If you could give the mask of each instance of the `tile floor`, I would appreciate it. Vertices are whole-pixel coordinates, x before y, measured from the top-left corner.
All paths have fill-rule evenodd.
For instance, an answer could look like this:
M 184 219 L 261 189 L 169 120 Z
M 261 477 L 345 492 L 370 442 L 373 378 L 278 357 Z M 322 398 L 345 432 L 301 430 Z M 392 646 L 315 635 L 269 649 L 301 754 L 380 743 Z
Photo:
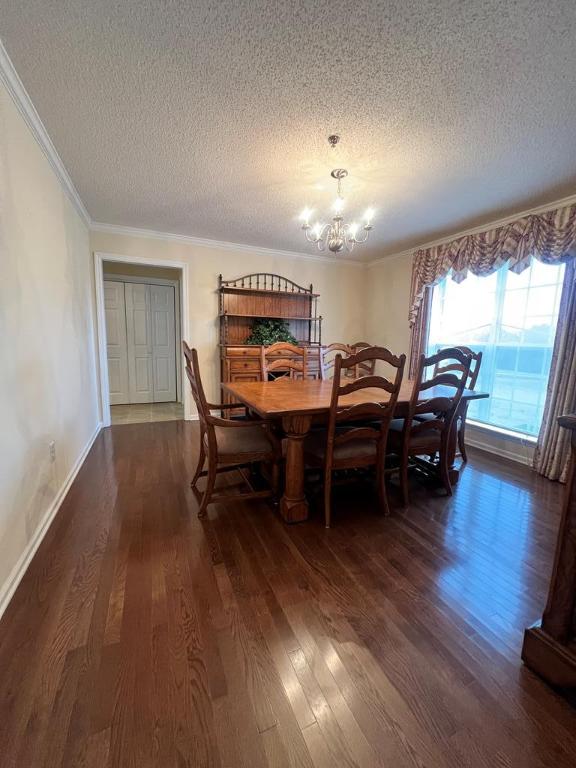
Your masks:
M 184 418 L 183 407 L 183 403 L 152 403 L 148 404 L 137 404 L 119 405 L 111 406 L 111 421 L 112 425 L 180 420 Z

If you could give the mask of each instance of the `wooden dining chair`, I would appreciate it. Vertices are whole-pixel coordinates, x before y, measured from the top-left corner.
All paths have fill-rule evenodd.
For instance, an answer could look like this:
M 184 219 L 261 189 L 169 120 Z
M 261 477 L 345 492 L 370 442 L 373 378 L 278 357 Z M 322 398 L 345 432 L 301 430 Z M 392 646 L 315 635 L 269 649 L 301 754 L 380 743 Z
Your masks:
M 459 346 L 454 347 L 470 357 L 470 366 L 466 385 L 466 389 L 474 390 L 476 386 L 480 370 L 482 359 L 482 352 L 475 352 L 467 346 Z M 465 443 L 465 434 L 467 414 L 469 403 L 470 402 L 466 400 L 461 402 L 456 416 L 458 435 L 458 449 L 464 463 L 467 463 L 467 455 Z M 436 364 L 434 371 L 434 375 L 446 372 L 462 370 L 462 366 L 457 360 L 449 361 L 444 364 L 440 363 Z
M 268 381 L 270 373 L 276 374 L 272 377 L 276 380 L 281 378 L 300 379 L 305 379 L 308 375 L 308 368 L 307 351 L 306 347 L 299 347 L 286 342 L 277 342 L 269 346 L 263 346 L 261 352 L 261 371 L 262 381 Z
M 325 524 L 328 529 L 331 523 L 331 493 L 333 474 L 336 470 L 375 466 L 376 471 L 376 482 L 381 510 L 385 515 L 389 513 L 385 482 L 385 457 L 388 430 L 396 405 L 402 381 L 406 356 L 394 356 L 387 348 L 371 347 L 345 359 L 340 354 L 336 355 L 329 418 L 327 431 L 312 432 L 304 445 L 305 460 L 310 465 L 324 468 L 324 504 Z M 380 360 L 392 367 L 394 373 L 392 382 L 383 376 L 364 377 L 343 383 L 346 371 L 363 363 L 368 363 L 372 360 Z M 367 389 L 371 391 L 362 394 L 363 400 L 355 404 L 346 401 L 346 396 Z M 377 395 L 373 390 L 381 390 Z
M 370 376 L 374 374 L 375 370 L 376 360 L 372 359 L 361 365 L 359 365 L 357 370 L 355 373 L 355 377 L 366 376 Z M 369 343 L 364 341 L 358 341 L 350 345 L 355 354 L 363 349 L 373 346 Z
M 400 480 L 404 507 L 409 504 L 408 469 L 410 457 L 438 455 L 438 470 L 440 479 L 448 495 L 452 494 L 448 463 L 451 432 L 468 377 L 471 360 L 469 356 L 457 348 L 447 348 L 429 357 L 421 355 L 419 361 L 407 415 L 405 419 L 395 419 L 391 422 L 388 437 L 388 451 L 397 454 L 400 459 Z M 447 360 L 453 360 L 461 365 L 458 371 L 434 373 L 431 378 L 426 379 L 426 369 L 442 363 Z M 430 397 L 423 399 L 422 395 L 431 389 L 442 385 L 446 390 L 440 393 L 432 392 Z M 420 421 L 419 416 L 427 417 Z
M 320 357 L 320 378 L 323 380 L 328 380 L 333 378 L 335 369 L 335 361 L 338 354 L 345 358 L 352 356 L 354 353 L 352 347 L 344 343 L 336 342 L 321 348 Z
M 268 498 L 277 493 L 278 486 L 279 464 L 281 460 L 281 447 L 267 422 L 263 421 L 238 420 L 213 416 L 212 411 L 242 408 L 238 403 L 208 403 L 202 385 L 199 368 L 197 350 L 191 349 L 183 342 L 183 349 L 186 361 L 186 371 L 199 416 L 200 430 L 200 449 L 198 463 L 190 485 L 201 502 L 197 517 L 204 517 L 208 503 Z M 230 471 L 239 471 L 251 491 L 233 495 L 213 494 L 217 474 Z M 241 470 L 256 463 L 266 463 L 272 466 L 272 489 L 254 490 L 247 475 Z M 207 477 L 206 489 L 202 495 L 196 488 L 199 477 Z M 209 466 L 204 470 L 206 459 Z

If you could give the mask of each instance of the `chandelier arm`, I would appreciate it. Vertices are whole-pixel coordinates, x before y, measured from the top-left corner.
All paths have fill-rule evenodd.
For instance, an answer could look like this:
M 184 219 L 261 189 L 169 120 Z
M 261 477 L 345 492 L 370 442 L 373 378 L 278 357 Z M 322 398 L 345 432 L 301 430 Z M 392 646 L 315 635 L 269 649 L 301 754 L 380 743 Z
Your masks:
M 365 243 L 368 239 L 370 230 L 364 229 L 365 234 L 363 238 L 358 238 L 360 237 L 356 236 L 354 238 L 355 243 L 360 244 L 361 244 Z
M 310 226 L 306 227 L 303 227 L 305 234 L 306 240 L 311 243 L 316 244 L 321 238 L 321 234 L 315 235 L 311 227 Z
M 332 223 L 327 223 L 322 229 L 320 234 L 320 238 L 322 242 L 322 249 L 320 250 L 325 250 L 330 238 L 331 234 L 332 227 Z
M 353 250 L 353 246 L 358 242 L 356 239 L 355 235 L 351 234 L 351 224 L 344 224 L 343 226 L 344 234 L 344 238 L 347 251 L 351 252 Z

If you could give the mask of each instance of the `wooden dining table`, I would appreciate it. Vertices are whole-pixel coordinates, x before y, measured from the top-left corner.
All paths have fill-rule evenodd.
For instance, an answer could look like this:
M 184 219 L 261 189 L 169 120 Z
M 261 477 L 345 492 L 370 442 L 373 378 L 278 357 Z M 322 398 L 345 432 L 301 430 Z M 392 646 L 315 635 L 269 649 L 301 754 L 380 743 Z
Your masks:
M 286 439 L 285 474 L 285 487 L 280 503 L 280 511 L 285 521 L 292 523 L 306 520 L 308 516 L 308 504 L 304 490 L 304 442 L 312 426 L 328 422 L 332 389 L 332 380 L 296 380 L 283 378 L 275 381 L 261 382 L 231 382 L 222 384 L 223 389 L 233 401 L 240 403 L 262 418 L 271 421 L 277 421 L 282 428 Z M 341 397 L 338 402 L 343 405 L 351 405 L 364 402 L 373 394 L 374 402 L 385 403 L 387 399 L 382 389 L 365 388 Z M 395 411 L 396 419 L 406 416 L 414 385 L 414 381 L 406 380 L 402 384 Z M 454 485 L 458 480 L 459 472 L 454 465 L 457 438 L 456 423 L 454 419 L 449 451 L 450 480 Z M 454 389 L 444 386 L 437 386 L 424 391 L 422 401 L 438 397 L 452 397 Z M 465 389 L 462 397 L 464 401 L 488 398 L 489 394 Z

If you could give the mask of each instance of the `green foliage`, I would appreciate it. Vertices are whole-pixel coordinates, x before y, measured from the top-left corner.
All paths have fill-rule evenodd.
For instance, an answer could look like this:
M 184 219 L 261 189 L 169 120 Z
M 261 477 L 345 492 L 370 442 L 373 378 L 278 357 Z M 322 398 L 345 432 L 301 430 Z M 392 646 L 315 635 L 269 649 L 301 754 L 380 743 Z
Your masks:
M 245 343 L 251 345 L 262 345 L 267 346 L 280 341 L 291 343 L 296 345 L 297 341 L 294 336 L 290 333 L 288 322 L 280 319 L 259 318 L 255 320 L 250 336 L 247 339 Z

